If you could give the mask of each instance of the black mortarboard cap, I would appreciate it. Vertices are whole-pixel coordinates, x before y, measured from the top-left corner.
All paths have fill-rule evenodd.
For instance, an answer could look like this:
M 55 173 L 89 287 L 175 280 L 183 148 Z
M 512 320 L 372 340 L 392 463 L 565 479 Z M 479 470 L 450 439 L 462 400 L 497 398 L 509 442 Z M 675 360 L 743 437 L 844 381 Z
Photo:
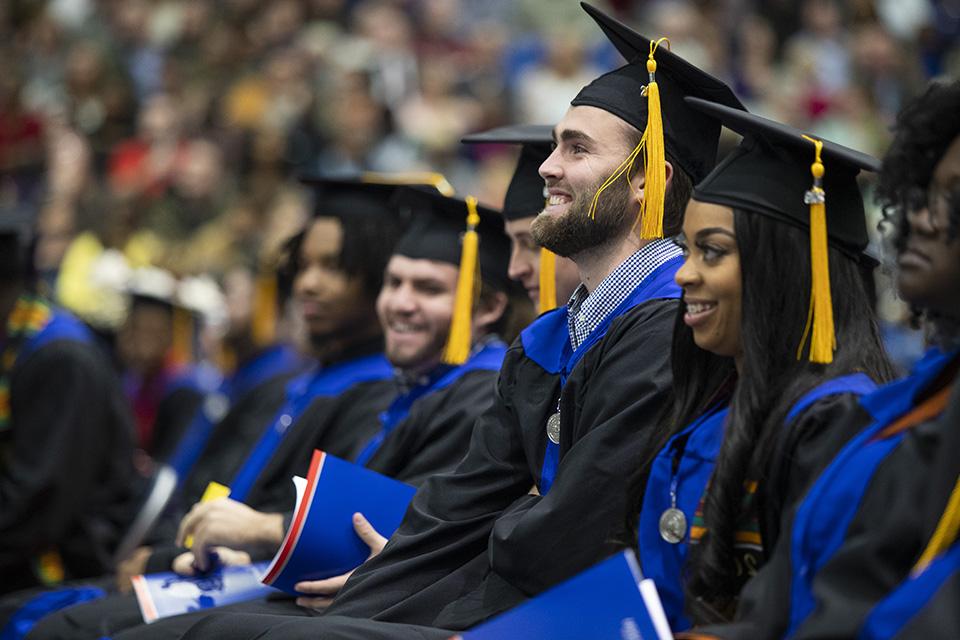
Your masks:
M 815 156 L 815 144 L 804 137 L 803 132 L 790 126 L 742 111 L 695 98 L 686 98 L 691 107 L 703 112 L 744 137 L 740 144 L 693 190 L 695 199 L 756 213 L 805 229 L 809 228 L 810 212 L 805 196 L 812 183 L 811 167 Z M 815 136 L 811 136 L 822 142 L 821 160 L 825 169 L 822 181 L 826 202 L 828 242 L 857 258 L 868 243 L 863 200 L 856 178 L 861 170 L 877 172 L 881 161 L 866 154 Z
M 498 144 L 522 144 L 519 158 L 504 199 L 502 213 L 505 220 L 513 220 L 535 216 L 543 210 L 545 202 L 544 180 L 539 173 L 539 168 L 552 151 L 552 127 L 548 125 L 513 125 L 493 129 L 479 133 L 471 134 L 462 138 L 461 142 L 471 144 L 483 143 Z
M 876 171 L 881 163 L 868 155 L 804 133 L 787 125 L 706 101 L 688 98 L 689 105 L 717 119 L 729 128 L 745 136 L 741 144 L 695 187 L 693 197 L 698 200 L 718 204 L 761 215 L 808 230 L 811 271 L 810 309 L 806 329 L 798 349 L 798 359 L 809 343 L 809 361 L 825 364 L 832 362 L 837 340 L 834 326 L 828 245 L 832 244 L 857 260 L 868 243 L 863 203 L 856 177 L 861 169 Z
M 715 166 L 721 126 L 712 118 L 688 106 L 682 99 L 686 96 L 696 96 L 743 110 L 743 105 L 726 84 L 669 51 L 665 43 L 657 48 L 655 56 L 657 64 L 656 79 L 659 84 L 665 149 L 696 184 Z M 592 106 L 608 111 L 642 131 L 646 129 L 648 109 L 643 90 L 650 81 L 646 63 L 650 50 L 651 40 L 589 4 L 581 2 L 581 6 L 597 23 L 628 64 L 599 77 L 582 89 L 570 104 L 574 106 Z
M 416 259 L 424 259 L 450 263 L 459 267 L 461 260 L 461 238 L 465 231 L 468 208 L 464 199 L 443 195 L 435 190 L 421 187 L 399 187 L 393 201 L 398 207 L 408 209 L 413 214 L 413 220 L 396 245 L 394 253 Z M 483 279 L 502 290 L 509 290 L 509 280 L 507 273 L 510 251 L 509 238 L 505 235 L 502 216 L 497 210 L 478 205 L 477 210 L 480 220 L 476 230 L 479 235 L 479 262 Z
M 431 189 L 452 194 L 452 188 L 441 174 L 423 172 L 394 174 L 366 172 L 344 176 L 321 176 L 301 178 L 301 182 L 312 187 L 314 191 L 314 217 L 355 218 L 359 217 L 380 218 L 395 218 L 399 213 L 392 200 L 398 187 L 404 185 L 421 186 L 426 189 Z

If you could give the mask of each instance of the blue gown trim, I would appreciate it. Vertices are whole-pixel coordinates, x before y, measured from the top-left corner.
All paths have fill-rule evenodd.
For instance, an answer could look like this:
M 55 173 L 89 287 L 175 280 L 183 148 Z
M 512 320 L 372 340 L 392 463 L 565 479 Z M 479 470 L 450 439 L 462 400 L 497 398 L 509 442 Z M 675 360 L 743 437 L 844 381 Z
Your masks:
M 904 432 L 878 441 L 875 436 L 899 417 L 913 408 L 915 397 L 935 379 L 956 353 L 945 354 L 934 347 L 917 363 L 908 377 L 886 385 L 861 399 L 860 403 L 874 421 L 852 439 L 834 458 L 812 485 L 797 509 L 791 533 L 791 588 L 790 619 L 785 637 L 790 637 L 815 608 L 812 584 L 815 576 L 840 547 L 877 468 L 904 438 Z
M 230 498 L 243 502 L 259 475 L 279 446 L 286 433 L 316 398 L 337 396 L 359 383 L 388 379 L 393 376 L 393 369 L 383 354 L 379 353 L 324 368 L 315 368 L 291 380 L 287 385 L 285 404 L 278 412 L 230 484 Z
M 397 397 L 386 410 L 379 415 L 381 429 L 365 446 L 354 462 L 365 466 L 378 450 L 389 435 L 409 414 L 414 403 L 421 398 L 448 387 L 468 373 L 475 371 L 499 371 L 506 353 L 507 345 L 499 340 L 486 345 L 462 365 L 452 368 L 442 366 L 430 382 L 420 385 Z
M 590 349 L 604 337 L 613 321 L 640 304 L 655 299 L 676 299 L 681 297 L 682 291 L 674 281 L 675 274 L 683 262 L 683 257 L 677 256 L 662 263 L 637 285 L 628 297 L 622 302 L 592 331 L 584 342 L 575 350 L 571 347 L 567 323 L 568 311 L 566 307 L 561 307 L 543 315 L 520 334 L 526 356 L 552 375 L 560 375 L 561 389 L 576 365 Z M 559 466 L 560 446 L 545 438 L 544 458 L 538 488 L 541 495 L 546 495 L 552 486 Z
M 684 614 L 684 592 L 681 580 L 688 553 L 689 535 L 682 543 L 672 544 L 662 539 L 659 532 L 659 520 L 662 513 L 671 506 L 671 484 L 676 480 L 677 508 L 683 512 L 689 524 L 693 522 L 694 515 L 712 474 L 722 442 L 728 406 L 713 408 L 670 439 L 656 457 L 652 465 L 641 509 L 639 532 L 639 556 L 644 576 L 655 581 L 672 629 L 679 631 L 689 629 L 692 623 Z M 843 394 L 863 395 L 876 389 L 876 384 L 865 374 L 857 373 L 827 380 L 807 392 L 797 400 L 787 413 L 784 426 L 790 426 L 802 413 L 816 402 L 828 396 Z M 673 469 L 675 455 L 681 455 L 675 476 Z

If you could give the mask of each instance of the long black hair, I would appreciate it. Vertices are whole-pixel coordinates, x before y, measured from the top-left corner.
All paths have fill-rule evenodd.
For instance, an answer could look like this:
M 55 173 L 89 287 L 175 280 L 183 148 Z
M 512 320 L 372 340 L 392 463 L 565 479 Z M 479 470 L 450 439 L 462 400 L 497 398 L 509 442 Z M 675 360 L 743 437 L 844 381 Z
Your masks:
M 734 210 L 734 221 L 740 261 L 742 284 L 741 336 L 742 358 L 737 385 L 732 395 L 724 436 L 704 504 L 705 536 L 691 552 L 686 583 L 688 603 L 704 602 L 716 611 L 727 611 L 739 590 L 733 538 L 740 518 L 747 479 L 761 481 L 772 460 L 775 438 L 791 406 L 806 392 L 826 379 L 861 371 L 879 383 L 893 378 L 893 370 L 885 354 L 871 305 L 863 283 L 859 257 L 830 246 L 829 258 L 837 347 L 832 363 L 825 365 L 810 363 L 805 349 L 798 359 L 797 349 L 806 327 L 811 283 L 808 231 L 753 214 Z

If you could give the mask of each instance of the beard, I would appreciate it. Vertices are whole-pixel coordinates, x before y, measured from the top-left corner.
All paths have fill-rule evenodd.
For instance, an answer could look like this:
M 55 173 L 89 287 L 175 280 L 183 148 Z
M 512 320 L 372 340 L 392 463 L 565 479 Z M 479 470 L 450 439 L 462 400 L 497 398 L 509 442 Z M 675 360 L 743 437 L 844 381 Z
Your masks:
M 586 251 L 602 246 L 627 233 L 635 222 L 636 215 L 628 212 L 632 199 L 632 188 L 626 180 L 619 178 L 599 196 L 594 218 L 590 218 L 589 213 L 593 197 L 604 181 L 598 181 L 592 188 L 581 191 L 574 197 L 566 213 L 558 216 L 551 216 L 541 213 L 531 223 L 531 233 L 536 242 L 554 253 L 563 257 L 572 258 Z

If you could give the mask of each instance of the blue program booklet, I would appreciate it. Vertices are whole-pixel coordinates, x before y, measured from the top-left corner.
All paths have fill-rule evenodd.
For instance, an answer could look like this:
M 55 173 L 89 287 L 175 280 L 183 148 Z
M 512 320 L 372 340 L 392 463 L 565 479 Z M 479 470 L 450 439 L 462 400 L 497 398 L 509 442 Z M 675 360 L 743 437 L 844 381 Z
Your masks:
M 354 513 L 361 512 L 381 535 L 388 537 L 398 528 L 416 488 L 318 450 L 314 453 L 306 480 L 294 478 L 297 489 L 297 504 L 291 524 L 277 553 L 263 577 L 263 583 L 295 594 L 294 584 L 303 580 L 318 580 L 343 574 L 362 564 L 370 554 L 369 547 L 355 534 L 352 519 Z
M 241 566 L 222 567 L 201 576 L 181 576 L 172 572 L 167 572 L 133 576 L 132 582 L 141 612 L 146 624 L 165 617 L 256 599 L 275 590 L 262 584 L 260 580 L 267 562 Z
M 642 579 L 634 551 L 625 550 L 507 612 L 454 638 L 461 640 L 503 640 L 519 638 L 526 640 L 582 640 L 588 638 L 602 638 L 614 640 L 669 640 L 673 637 L 653 581 Z

